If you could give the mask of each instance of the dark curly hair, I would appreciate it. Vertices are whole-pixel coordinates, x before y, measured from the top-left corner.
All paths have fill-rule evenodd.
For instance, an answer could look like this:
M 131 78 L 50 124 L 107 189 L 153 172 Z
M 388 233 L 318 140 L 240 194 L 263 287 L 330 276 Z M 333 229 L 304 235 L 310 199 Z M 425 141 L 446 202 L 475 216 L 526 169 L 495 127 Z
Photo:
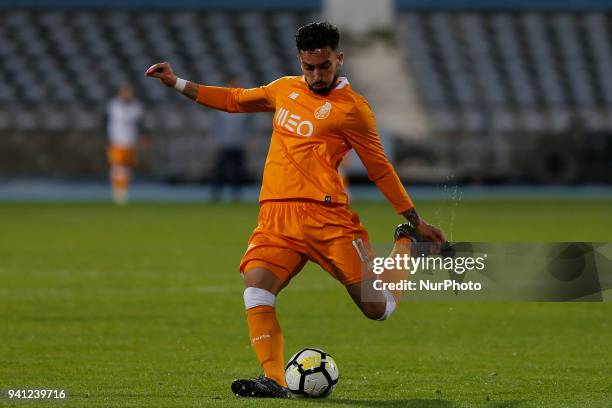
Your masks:
M 317 22 L 308 24 L 299 28 L 295 34 L 296 46 L 299 51 L 313 51 L 320 48 L 329 47 L 335 51 L 338 47 L 340 36 L 338 29 L 333 25 L 327 22 Z

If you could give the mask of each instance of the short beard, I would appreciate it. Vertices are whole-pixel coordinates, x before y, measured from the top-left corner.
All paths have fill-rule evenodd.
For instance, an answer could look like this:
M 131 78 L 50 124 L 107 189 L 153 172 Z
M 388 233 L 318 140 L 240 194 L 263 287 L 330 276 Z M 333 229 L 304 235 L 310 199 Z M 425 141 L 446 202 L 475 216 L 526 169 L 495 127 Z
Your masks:
M 313 88 L 309 83 L 307 83 L 309 88 L 315 93 L 321 95 L 326 95 L 330 93 L 335 87 L 339 76 L 337 73 L 329 87 L 318 89 Z

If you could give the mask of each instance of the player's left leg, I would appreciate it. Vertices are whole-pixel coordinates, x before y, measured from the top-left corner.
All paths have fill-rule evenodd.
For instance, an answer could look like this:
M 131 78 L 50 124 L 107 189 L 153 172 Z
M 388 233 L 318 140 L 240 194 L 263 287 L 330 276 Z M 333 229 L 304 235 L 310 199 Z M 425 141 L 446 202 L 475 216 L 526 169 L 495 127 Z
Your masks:
M 129 185 L 131 178 L 131 170 L 128 166 L 118 165 L 112 165 L 110 170 L 110 174 L 113 197 L 113 201 L 117 204 L 123 204 L 127 203 L 128 197 L 128 191 Z
M 374 284 L 374 280 L 383 280 L 383 282 L 398 281 L 407 277 L 407 271 L 399 270 L 386 271 L 382 276 L 373 274 L 372 263 L 375 256 L 370 246 L 367 233 L 356 214 L 346 207 L 332 207 L 320 205 L 309 212 L 310 217 L 315 220 L 311 223 L 316 227 L 317 223 L 326 225 L 330 233 L 325 235 L 325 230 L 313 228 L 310 238 L 310 257 L 344 285 L 352 299 L 366 317 L 375 320 L 387 320 L 396 309 L 402 294 L 401 290 L 393 292 L 385 288 L 379 289 Z M 401 234 L 396 234 L 393 250 L 389 256 L 410 254 L 412 240 Z
M 126 147 L 122 147 L 111 145 L 108 149 L 107 153 L 110 166 L 110 177 L 114 203 L 125 204 L 128 199 L 128 191 L 132 176 L 132 169 L 135 159 L 134 149 Z
M 245 171 L 244 167 L 245 161 L 245 156 L 244 152 L 242 148 L 234 148 L 232 151 L 232 162 L 233 164 L 230 175 L 230 181 L 232 193 L 232 199 L 235 201 L 239 201 L 241 197 L 242 193 L 242 187 L 243 181 L 245 177 Z
M 409 278 L 409 271 L 406 269 L 396 269 L 398 268 L 387 269 L 381 274 L 374 278 L 371 271 L 372 265 L 363 263 L 362 267 L 366 272 L 361 274 L 363 278 L 361 282 L 346 286 L 347 290 L 355 302 L 368 317 L 378 320 L 385 320 L 393 313 L 404 294 L 404 290 L 375 290 L 374 281 L 377 279 L 385 283 L 397 283 Z M 401 224 L 396 227 L 394 234 L 394 245 L 388 257 L 394 259 L 398 254 L 401 258 L 405 255 L 412 256 L 415 249 L 414 243 L 421 240 L 412 227 L 407 224 Z M 369 245 L 362 245 L 360 259 L 371 259 L 371 251 Z M 381 302 L 384 302 L 384 308 Z
M 226 149 L 222 148 L 217 154 L 214 165 L 213 178 L 211 184 L 211 192 L 212 200 L 216 202 L 221 200 L 223 195 L 223 189 L 226 183 L 227 179 L 228 173 L 231 169 L 232 163 Z
M 240 263 L 240 267 L 245 283 L 244 300 L 251 343 L 260 364 L 264 371 L 264 376 L 256 379 L 239 379 L 232 382 L 232 390 L 236 395 L 246 397 L 287 397 L 284 367 L 284 339 L 276 314 L 276 296 L 303 267 L 307 259 L 296 243 L 286 237 L 299 238 L 299 213 L 295 205 L 268 202 L 262 204 L 258 220 L 258 225 L 249 239 L 249 246 Z M 290 219 L 294 221 L 286 225 Z M 280 227 L 284 231 L 277 231 Z
M 345 286 L 348 292 L 354 302 L 360 309 L 364 315 L 370 319 L 380 321 L 388 319 L 396 308 L 396 302 L 390 291 L 379 291 L 373 290 L 373 279 L 371 278 L 364 281 Z

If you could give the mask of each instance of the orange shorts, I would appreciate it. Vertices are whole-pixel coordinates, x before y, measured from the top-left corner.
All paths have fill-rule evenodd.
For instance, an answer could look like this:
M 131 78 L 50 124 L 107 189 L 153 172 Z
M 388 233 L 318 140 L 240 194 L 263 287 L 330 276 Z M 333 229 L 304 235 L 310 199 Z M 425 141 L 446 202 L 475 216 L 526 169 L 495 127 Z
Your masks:
M 107 154 L 108 160 L 111 165 L 119 165 L 133 167 L 135 163 L 135 149 L 133 148 L 114 145 L 110 145 L 107 150 Z
M 266 201 L 261 203 L 257 226 L 250 237 L 247 250 L 240 263 L 241 274 L 256 267 L 262 267 L 270 270 L 285 283 L 300 271 L 308 260 L 314 261 L 345 286 L 360 282 L 370 270 L 369 263 L 373 256 L 368 239 L 368 235 L 357 215 L 345 205 L 329 204 L 311 201 L 284 200 L 280 201 Z

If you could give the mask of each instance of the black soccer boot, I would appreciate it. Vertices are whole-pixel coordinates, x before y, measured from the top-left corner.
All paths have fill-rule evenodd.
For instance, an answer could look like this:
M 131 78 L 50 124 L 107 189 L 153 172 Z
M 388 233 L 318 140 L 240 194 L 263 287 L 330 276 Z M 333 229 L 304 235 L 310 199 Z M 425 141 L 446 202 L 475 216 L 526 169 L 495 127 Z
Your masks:
M 448 242 L 443 243 L 440 247 L 432 252 L 435 247 L 426 243 L 427 241 L 420 235 L 416 231 L 409 223 L 404 223 L 397 226 L 394 233 L 394 242 L 403 237 L 409 239 L 413 242 L 417 243 L 417 252 L 426 256 L 432 254 L 440 255 L 444 257 L 455 257 L 455 249 L 452 243 Z
M 238 379 L 233 381 L 231 385 L 231 389 L 234 394 L 239 397 L 271 398 L 289 398 L 291 395 L 290 391 L 286 388 L 281 386 L 273 380 L 264 376 L 253 379 Z

